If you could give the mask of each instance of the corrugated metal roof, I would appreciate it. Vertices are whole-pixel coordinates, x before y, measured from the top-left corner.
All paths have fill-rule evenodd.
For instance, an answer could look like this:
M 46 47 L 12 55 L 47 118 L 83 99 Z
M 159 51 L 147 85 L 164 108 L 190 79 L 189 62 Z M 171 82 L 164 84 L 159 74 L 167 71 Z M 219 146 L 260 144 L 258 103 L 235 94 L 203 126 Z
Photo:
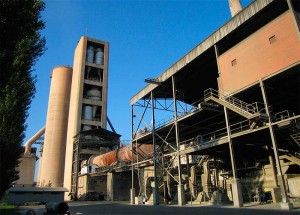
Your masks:
M 159 76 L 155 79 L 159 82 L 163 82 L 167 80 L 188 64 L 195 59 L 200 55 L 210 48 L 219 41 L 225 37 L 253 16 L 275 0 L 256 0 L 231 19 L 225 24 L 217 30 L 206 39 L 194 48 L 164 72 Z M 149 84 L 131 98 L 130 103 L 132 105 L 136 103 L 139 100 L 143 98 L 158 86 L 155 84 Z

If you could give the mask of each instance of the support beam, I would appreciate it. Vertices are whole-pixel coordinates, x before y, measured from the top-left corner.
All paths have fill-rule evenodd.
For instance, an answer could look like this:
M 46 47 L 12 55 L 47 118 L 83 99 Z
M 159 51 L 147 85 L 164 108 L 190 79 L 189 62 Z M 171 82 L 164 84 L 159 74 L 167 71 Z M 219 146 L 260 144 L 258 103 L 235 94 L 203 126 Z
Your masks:
M 116 181 L 115 177 L 115 173 L 111 172 L 108 172 L 107 175 L 107 199 L 105 200 L 110 201 L 114 201 L 115 199 L 114 200 L 114 195 L 115 179 Z
M 140 120 L 137 127 L 136 126 L 136 130 L 133 134 L 134 129 L 133 127 L 134 125 L 133 119 L 135 116 L 133 112 L 134 112 L 133 104 L 132 107 L 132 135 L 133 135 L 132 140 L 136 138 L 137 133 L 143 120 L 143 119 L 148 107 L 151 100 L 151 99 L 150 97 L 147 103 L 145 107 L 144 105 L 145 108 L 141 117 L 140 116 Z
M 107 115 L 107 121 L 111 129 L 112 129 L 113 133 L 117 133 L 116 132 L 111 122 L 108 117 Z
M 161 157 L 162 161 L 162 165 L 163 169 L 162 169 L 163 185 L 164 201 L 165 204 L 168 204 L 167 192 L 167 188 L 166 183 L 164 179 L 166 177 L 163 177 L 169 173 L 166 173 L 165 169 L 165 165 L 164 158 L 165 160 L 164 154 L 164 150 L 162 150 L 162 159 Z
M 190 166 L 191 168 L 189 161 L 190 155 L 188 154 L 186 154 L 186 159 L 187 165 L 186 163 L 187 167 L 187 180 L 188 184 L 187 182 L 188 191 L 190 195 L 190 201 L 191 205 L 193 201 L 194 200 L 192 195 L 191 188 L 191 184 L 190 175 L 191 177 L 190 170 Z
M 276 171 L 274 163 L 274 160 L 272 154 L 272 150 L 270 146 L 268 145 L 266 145 L 268 152 L 268 156 L 270 164 L 272 174 L 273 178 L 274 186 L 276 187 L 280 186 L 278 184 L 278 180 L 276 175 Z
M 153 205 L 159 205 L 158 191 L 157 174 L 157 161 L 156 148 L 155 131 L 155 121 L 154 104 L 154 93 L 155 92 L 151 91 L 151 100 L 152 118 L 152 130 L 153 148 L 153 157 L 154 175 L 154 180 L 153 197 Z
M 177 113 L 177 106 L 176 91 L 176 87 L 175 76 L 172 76 L 172 85 L 174 105 L 174 122 L 175 128 L 176 142 L 177 150 L 178 168 L 178 174 L 179 178 L 178 189 L 178 205 L 180 206 L 185 205 L 185 200 L 184 189 L 182 183 L 182 173 L 181 164 L 180 147 L 180 143 L 179 130 L 177 118 L 178 118 Z
M 276 165 L 278 181 L 280 186 L 282 199 L 281 207 L 282 209 L 291 210 L 293 209 L 293 204 L 289 202 L 289 200 L 287 197 L 286 187 L 283 176 L 279 158 L 278 149 L 275 134 L 273 129 L 272 122 L 270 115 L 269 106 L 264 84 L 262 80 L 260 78 L 260 86 L 264 103 L 265 108 L 268 119 L 268 124 L 271 140 L 273 148 L 274 156 Z
M 230 156 L 232 168 L 233 175 L 232 188 L 233 198 L 234 206 L 237 207 L 242 207 L 243 205 L 243 201 L 241 188 L 240 181 L 236 176 L 236 170 L 234 154 L 233 146 L 232 141 L 230 128 L 228 114 L 227 109 L 228 108 L 224 107 L 225 120 L 226 124 L 228 140 L 229 146 Z
M 134 156 L 132 156 L 131 165 L 132 181 L 130 193 L 131 201 L 132 206 L 134 203 L 135 205 L 135 196 L 134 179 Z M 132 155 L 133 153 L 134 148 L 133 139 L 135 138 L 133 132 L 134 134 L 134 124 L 133 120 L 134 116 L 133 111 L 133 104 L 131 107 L 131 137 L 132 135 L 131 142 L 132 142 L 131 147 Z

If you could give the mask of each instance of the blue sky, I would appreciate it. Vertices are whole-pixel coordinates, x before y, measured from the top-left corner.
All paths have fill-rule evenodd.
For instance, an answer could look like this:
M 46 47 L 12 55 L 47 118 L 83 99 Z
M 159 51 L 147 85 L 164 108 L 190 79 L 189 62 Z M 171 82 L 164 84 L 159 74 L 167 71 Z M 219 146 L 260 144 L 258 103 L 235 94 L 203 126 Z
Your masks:
M 216 30 L 228 21 L 231 17 L 227 0 L 125 0 L 121 1 L 113 0 L 47 0 L 45 10 L 42 14 L 42 18 L 46 24 L 46 28 L 41 32 L 46 39 L 47 52 L 36 62 L 34 74 L 37 75 L 36 93 L 30 108 L 27 123 L 26 137 L 24 143 L 45 124 L 46 118 L 50 85 L 50 73 L 53 68 L 59 65 L 73 65 L 74 50 L 81 36 L 86 35 L 90 37 L 105 41 L 110 42 L 109 61 L 108 115 L 117 132 L 122 135 L 121 140 L 130 140 L 131 121 L 130 98 L 146 85 L 144 78 L 155 78 Z M 240 0 L 243 7 L 248 6 L 251 0 Z

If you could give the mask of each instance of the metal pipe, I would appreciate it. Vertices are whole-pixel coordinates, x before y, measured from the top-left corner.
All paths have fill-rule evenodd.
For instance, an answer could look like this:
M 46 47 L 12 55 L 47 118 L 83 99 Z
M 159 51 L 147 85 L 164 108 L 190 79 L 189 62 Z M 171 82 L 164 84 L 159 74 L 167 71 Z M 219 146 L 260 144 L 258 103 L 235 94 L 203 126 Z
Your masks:
M 40 138 L 45 132 L 45 126 L 43 127 L 28 140 L 25 144 L 25 150 L 24 154 L 27 155 L 29 155 L 31 152 L 31 147 L 33 143 L 34 145 L 34 142 Z

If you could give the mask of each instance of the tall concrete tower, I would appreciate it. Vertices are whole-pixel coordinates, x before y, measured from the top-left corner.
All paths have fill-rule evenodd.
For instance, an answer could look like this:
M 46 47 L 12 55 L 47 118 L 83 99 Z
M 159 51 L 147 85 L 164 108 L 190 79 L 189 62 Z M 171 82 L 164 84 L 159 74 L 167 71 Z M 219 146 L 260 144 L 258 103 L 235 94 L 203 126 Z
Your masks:
M 38 185 L 42 186 L 46 186 L 51 184 L 52 187 L 62 187 L 63 185 L 64 168 L 66 143 L 67 131 L 67 127 L 69 111 L 70 92 L 71 88 L 72 74 L 72 68 L 64 66 L 60 66 L 53 69 L 51 75 L 51 82 L 48 106 L 48 110 L 47 114 L 45 134 L 43 152 L 40 163 L 40 168 Z
M 101 127 L 106 129 L 107 115 L 107 99 L 108 77 L 108 57 L 109 43 L 101 41 L 83 36 L 80 40 L 75 50 L 72 81 L 69 116 L 68 127 L 67 141 L 65 159 L 64 186 L 71 191 L 72 164 L 73 154 L 73 138 L 78 132 L 97 128 Z

